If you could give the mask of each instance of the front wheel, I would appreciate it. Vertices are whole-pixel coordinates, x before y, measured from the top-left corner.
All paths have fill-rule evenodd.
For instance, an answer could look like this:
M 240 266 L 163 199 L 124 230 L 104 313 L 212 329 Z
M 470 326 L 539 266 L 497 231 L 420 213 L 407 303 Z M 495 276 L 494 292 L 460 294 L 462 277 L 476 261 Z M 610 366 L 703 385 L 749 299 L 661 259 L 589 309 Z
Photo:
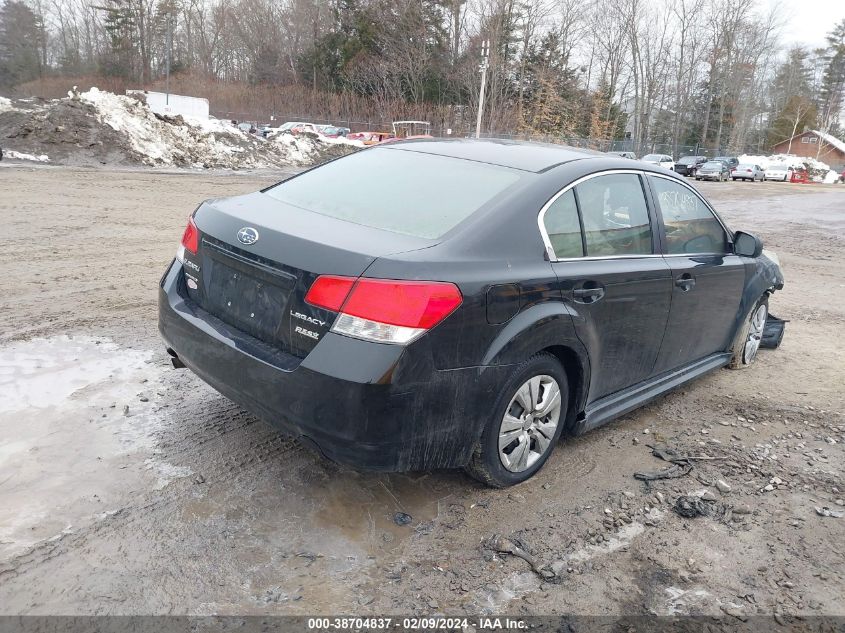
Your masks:
M 763 335 L 768 314 L 768 296 L 766 295 L 759 300 L 747 316 L 739 330 L 735 339 L 731 350 L 733 354 L 729 365 L 730 369 L 742 369 L 753 363 L 756 358 Z
M 518 484 L 532 477 L 543 465 L 550 455 L 562 432 L 569 403 L 569 390 L 565 372 L 557 359 L 550 354 L 542 353 L 532 357 L 514 370 L 501 391 L 491 415 L 466 470 L 469 475 L 487 485 L 500 488 Z

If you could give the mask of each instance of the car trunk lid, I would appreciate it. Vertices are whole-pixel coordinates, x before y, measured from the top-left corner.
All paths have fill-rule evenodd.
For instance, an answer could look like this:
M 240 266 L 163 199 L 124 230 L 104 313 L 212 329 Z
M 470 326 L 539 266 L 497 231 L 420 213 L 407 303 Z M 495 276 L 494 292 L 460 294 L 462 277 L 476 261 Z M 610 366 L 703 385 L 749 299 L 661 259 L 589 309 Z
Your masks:
M 187 297 L 201 309 L 227 324 L 275 348 L 301 359 L 305 357 L 330 328 L 337 313 L 307 304 L 304 299 L 309 288 L 320 273 L 359 277 L 377 257 L 429 246 L 431 241 L 362 226 L 303 210 L 271 198 L 259 192 L 239 197 L 207 201 L 198 209 L 194 220 L 200 232 L 198 254 L 186 253 L 183 263 Z M 244 229 L 250 230 L 239 237 Z

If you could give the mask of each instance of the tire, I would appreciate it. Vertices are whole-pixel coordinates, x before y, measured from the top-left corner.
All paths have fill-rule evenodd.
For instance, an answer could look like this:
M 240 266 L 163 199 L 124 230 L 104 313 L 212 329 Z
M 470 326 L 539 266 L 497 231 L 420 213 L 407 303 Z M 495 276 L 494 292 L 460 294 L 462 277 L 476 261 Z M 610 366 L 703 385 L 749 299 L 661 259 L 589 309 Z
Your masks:
M 473 478 L 491 487 L 502 488 L 521 483 L 532 477 L 544 464 L 554 449 L 561 435 L 566 420 L 569 403 L 569 385 L 564 369 L 555 357 L 547 353 L 540 353 L 530 358 L 515 369 L 503 385 L 480 439 L 465 470 Z M 547 410 L 544 418 L 531 416 L 542 403 Z M 529 413 L 522 403 L 528 400 L 536 407 Z
M 768 315 L 768 294 L 764 296 L 756 302 L 745 318 L 734 340 L 731 350 L 733 355 L 728 366 L 732 369 L 744 369 L 753 363 L 759 350 L 759 344 L 762 337 L 766 319 Z

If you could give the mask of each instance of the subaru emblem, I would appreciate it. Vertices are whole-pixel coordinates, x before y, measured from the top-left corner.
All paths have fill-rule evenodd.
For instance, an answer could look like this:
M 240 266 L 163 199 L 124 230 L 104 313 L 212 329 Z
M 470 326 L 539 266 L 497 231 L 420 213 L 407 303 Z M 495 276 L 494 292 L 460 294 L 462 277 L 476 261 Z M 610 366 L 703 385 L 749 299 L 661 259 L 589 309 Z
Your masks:
M 238 241 L 245 245 L 251 245 L 258 241 L 259 237 L 258 231 L 251 227 L 244 227 L 238 231 L 237 236 Z

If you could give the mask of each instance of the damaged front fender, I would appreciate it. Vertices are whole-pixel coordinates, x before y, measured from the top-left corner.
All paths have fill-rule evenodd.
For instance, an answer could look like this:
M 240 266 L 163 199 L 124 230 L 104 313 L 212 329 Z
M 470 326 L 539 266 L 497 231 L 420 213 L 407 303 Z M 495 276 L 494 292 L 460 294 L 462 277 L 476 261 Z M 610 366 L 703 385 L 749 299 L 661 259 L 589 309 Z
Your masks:
M 758 260 L 758 273 L 763 280 L 768 283 L 773 290 L 779 290 L 783 288 L 784 282 L 784 277 L 780 266 L 780 262 L 776 253 L 772 251 L 764 250 Z

